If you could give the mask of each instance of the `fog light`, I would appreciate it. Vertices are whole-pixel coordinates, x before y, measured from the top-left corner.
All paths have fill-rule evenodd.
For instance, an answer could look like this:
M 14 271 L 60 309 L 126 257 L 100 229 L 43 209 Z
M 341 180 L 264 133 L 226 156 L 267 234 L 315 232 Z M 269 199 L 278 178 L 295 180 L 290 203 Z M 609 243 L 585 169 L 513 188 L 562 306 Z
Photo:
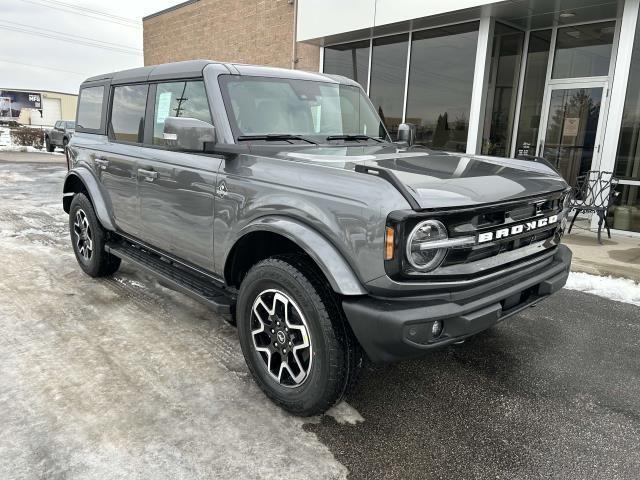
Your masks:
M 435 321 L 432 326 L 432 336 L 435 338 L 440 336 L 442 332 L 443 328 L 443 323 L 440 321 Z

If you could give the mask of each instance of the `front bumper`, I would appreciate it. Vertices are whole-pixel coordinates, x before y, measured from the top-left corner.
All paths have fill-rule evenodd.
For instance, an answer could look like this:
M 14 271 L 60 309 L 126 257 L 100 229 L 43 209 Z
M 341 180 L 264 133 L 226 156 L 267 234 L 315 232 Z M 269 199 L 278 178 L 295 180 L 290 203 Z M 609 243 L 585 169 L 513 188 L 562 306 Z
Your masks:
M 503 282 L 492 282 L 474 288 L 472 296 L 462 299 L 456 298 L 449 292 L 432 293 L 426 296 L 395 298 L 383 298 L 370 296 L 344 299 L 343 304 L 344 312 L 359 342 L 373 362 L 390 362 L 422 355 L 426 352 L 458 341 L 489 328 L 508 317 L 560 290 L 566 283 L 570 268 L 572 254 L 568 247 L 560 244 L 550 261 L 505 277 Z M 436 339 L 431 334 L 433 323 L 437 320 L 443 321 L 444 330 Z

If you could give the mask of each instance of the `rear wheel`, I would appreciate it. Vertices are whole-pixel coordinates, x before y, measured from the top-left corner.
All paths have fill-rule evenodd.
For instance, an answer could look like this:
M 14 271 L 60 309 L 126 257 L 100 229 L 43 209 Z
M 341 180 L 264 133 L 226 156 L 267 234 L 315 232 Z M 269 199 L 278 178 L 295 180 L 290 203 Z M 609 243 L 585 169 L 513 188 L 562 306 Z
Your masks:
M 360 350 L 345 320 L 338 300 L 312 262 L 302 255 L 282 255 L 259 262 L 248 272 L 240 287 L 236 318 L 241 347 L 251 373 L 264 392 L 277 404 L 289 412 L 303 416 L 315 415 L 324 412 L 342 398 L 347 388 L 352 384 L 361 363 Z
M 75 256 L 82 270 L 90 276 L 95 277 L 107 276 L 116 272 L 120 265 L 120 259 L 105 250 L 107 232 L 100 224 L 90 201 L 84 194 L 79 193 L 74 196 L 70 206 L 69 223 L 70 234 Z

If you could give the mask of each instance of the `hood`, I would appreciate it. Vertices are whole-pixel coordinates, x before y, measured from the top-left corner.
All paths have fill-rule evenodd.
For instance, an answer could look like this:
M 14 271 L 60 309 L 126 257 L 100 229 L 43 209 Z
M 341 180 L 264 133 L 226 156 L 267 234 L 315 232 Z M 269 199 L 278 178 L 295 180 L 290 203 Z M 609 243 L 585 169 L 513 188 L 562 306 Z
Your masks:
M 400 149 L 392 145 L 386 144 L 379 146 L 317 147 L 285 152 L 281 151 L 278 156 L 297 161 L 315 163 L 350 170 L 362 170 L 357 165 L 378 169 L 388 170 L 414 199 L 421 209 L 435 209 L 481 205 L 542 195 L 567 189 L 568 185 L 554 169 L 543 162 L 531 160 L 468 155 L 434 151 L 422 148 Z

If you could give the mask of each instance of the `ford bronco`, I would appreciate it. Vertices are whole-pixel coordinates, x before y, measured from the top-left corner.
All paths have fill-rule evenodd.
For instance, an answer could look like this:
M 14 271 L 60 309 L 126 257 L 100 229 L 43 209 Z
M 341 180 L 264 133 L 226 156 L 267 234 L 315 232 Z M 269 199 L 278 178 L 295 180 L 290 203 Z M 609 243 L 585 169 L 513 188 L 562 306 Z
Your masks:
M 72 245 L 80 268 L 92 278 L 114 274 L 123 259 L 158 277 L 162 283 L 197 298 L 236 324 L 241 348 L 254 380 L 276 404 L 297 415 L 315 415 L 334 405 L 353 384 L 364 354 L 374 362 L 388 362 L 418 356 L 476 334 L 563 288 L 569 272 L 571 251 L 560 243 L 566 221 L 569 186 L 551 166 L 534 159 L 505 159 L 433 151 L 414 144 L 415 127 L 403 123 L 394 142 L 361 86 L 346 78 L 316 73 L 205 61 L 189 61 L 130 70 L 88 78 L 80 87 L 76 131 L 67 148 L 70 169 L 64 183 L 63 208 L 68 213 Z

